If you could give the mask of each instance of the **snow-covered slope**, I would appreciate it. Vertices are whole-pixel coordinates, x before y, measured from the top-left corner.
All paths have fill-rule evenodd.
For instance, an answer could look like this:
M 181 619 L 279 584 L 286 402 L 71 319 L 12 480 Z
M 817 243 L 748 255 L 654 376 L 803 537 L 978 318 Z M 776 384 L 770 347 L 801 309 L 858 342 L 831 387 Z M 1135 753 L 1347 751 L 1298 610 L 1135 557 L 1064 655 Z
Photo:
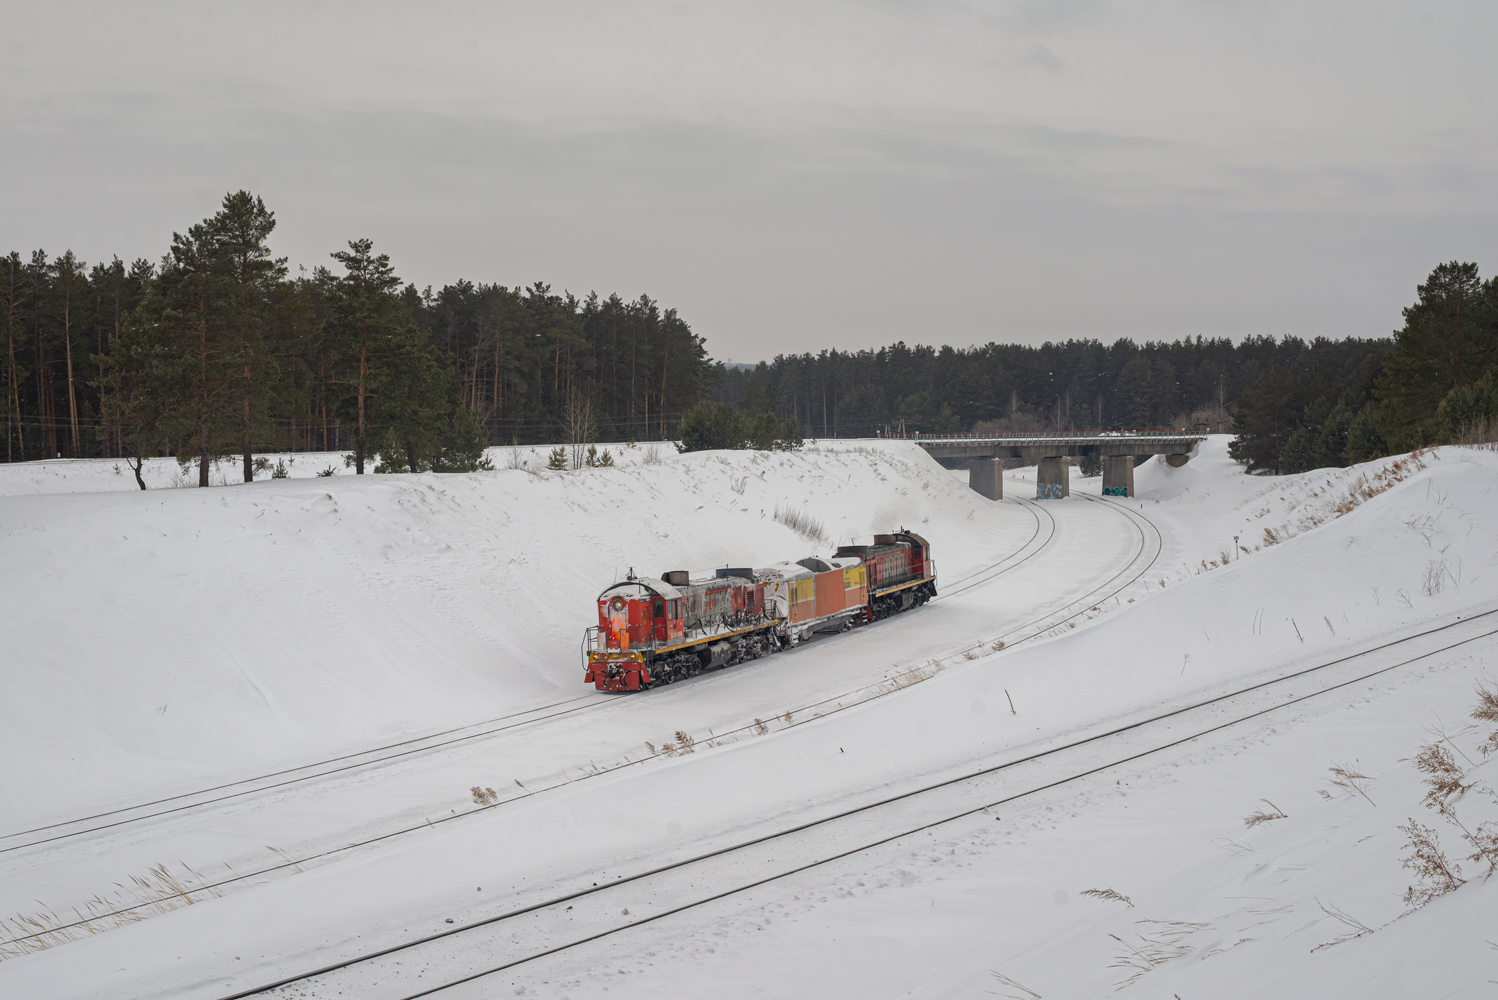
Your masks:
M 12 826 L 65 817 L 177 790 L 200 778 L 239 777 L 342 749 L 478 721 L 584 694 L 578 652 L 583 629 L 596 621 L 592 600 L 631 568 L 654 576 L 667 569 L 771 563 L 903 525 L 929 532 L 943 568 L 958 574 L 996 544 L 1007 548 L 1006 523 L 980 526 L 965 519 L 989 503 L 952 481 L 922 453 L 907 447 L 899 454 L 850 450 L 833 454 L 696 454 L 655 464 L 538 474 L 522 471 L 274 480 L 220 488 L 21 495 L 0 498 L 1 604 L 10 623 L 0 689 L 0 751 L 30 762 L 2 778 Z M 806 511 L 825 526 L 825 539 L 810 541 L 775 520 L 776 506 Z
M 420 732 L 568 697 L 576 689 L 575 642 L 604 560 L 651 571 L 780 555 L 810 546 L 773 520 L 775 502 L 805 504 L 835 539 L 901 522 L 932 538 L 945 581 L 943 599 L 907 616 L 796 652 L 629 699 L 571 729 L 542 729 L 522 742 L 321 787 L 315 800 L 93 836 L 74 846 L 12 853 L 5 878 L 29 899 L 56 886 L 55 903 L 83 899 L 114 862 L 123 877 L 151 857 L 231 860 L 292 830 L 294 858 L 332 850 L 306 869 L 225 888 L 222 897 L 0 964 L 0 991 L 26 995 L 215 996 L 553 894 L 1057 748 L 1173 709 L 1334 661 L 1384 674 L 1162 750 L 1143 729 L 1086 765 L 1049 754 L 1015 780 L 1014 793 L 1102 766 L 1091 775 L 468 986 L 453 996 L 540 995 L 1110 996 L 1117 987 L 1158 996 L 1483 995 L 1493 891 L 1466 861 L 1467 885 L 1404 918 L 1401 823 L 1439 823 L 1408 760 L 1439 726 L 1488 785 L 1478 732 L 1461 729 L 1477 682 L 1493 684 L 1498 638 L 1481 614 L 1498 608 L 1498 454 L 1460 448 L 1294 477 L 1245 477 L 1215 438 L 1183 469 L 1148 463 L 1127 506 L 1084 497 L 1099 481 L 1072 479 L 1077 498 L 1037 506 L 1021 501 L 1023 473 L 1007 479 L 1010 501 L 988 503 L 907 445 L 826 443 L 795 456 L 714 455 L 598 472 L 281 481 L 217 490 L 0 500 L 0 543 L 33 572 L 27 587 L 6 576 L 5 606 L 26 608 L 26 668 L 5 665 L 5 690 L 32 698 L 32 720 L 7 697 L 4 748 L 21 766 L 7 795 L 43 819 L 77 814 L 87 799 L 239 776 L 251 765 L 350 746 L 369 734 Z M 111 681 L 102 633 L 71 635 L 53 605 L 71 587 L 93 597 L 111 629 L 155 646 Z M 162 676 L 165 692 L 189 687 L 201 724 L 156 732 L 170 716 L 130 690 Z M 916 667 L 890 695 L 801 714 L 805 700 Z M 236 606 L 253 596 L 272 652 L 230 634 Z M 873 809 L 839 831 L 836 847 L 886 836 L 894 819 Z M 375 801 L 421 830 L 359 849 L 340 846 L 379 832 Z M 492 958 L 486 946 L 425 968 L 431 977 Z M 315 585 L 355 624 L 344 628 L 300 595 Z M 1362 772 L 1364 796 L 1327 782 L 1333 764 Z M 500 790 L 497 809 L 462 805 L 473 782 Z M 1457 804 L 1472 826 L 1491 818 L 1479 790 Z M 305 994 L 385 995 L 354 979 Z M 218 577 L 197 568 L 204 551 L 242 568 Z M 666 905 L 649 890 L 619 903 L 638 914 Z M 112 533 L 151 540 L 122 554 L 105 548 Z M 682 737 L 696 740 L 692 753 L 640 751 Z M 151 592 L 199 613 L 152 613 Z M 1043 613 L 1095 592 L 1068 621 Z M 1037 640 L 993 647 L 1032 620 Z M 126 792 L 89 784 L 90 769 L 120 780 Z M 288 667 L 299 646 L 328 661 Z M 1116 889 L 1129 903 L 1080 895 L 1086 889 Z M 1284 815 L 1246 827 L 1244 816 L 1271 808 Z M 1447 824 L 1440 835 L 1454 858 L 1461 837 Z M 618 754 L 642 763 L 598 774 Z M 376 977 L 396 990 L 400 974 L 383 965 Z M 1311 696 L 1311 680 L 1272 689 Z M 494 580 L 519 595 L 496 606 Z M 52 758 L 83 758 L 76 773 Z

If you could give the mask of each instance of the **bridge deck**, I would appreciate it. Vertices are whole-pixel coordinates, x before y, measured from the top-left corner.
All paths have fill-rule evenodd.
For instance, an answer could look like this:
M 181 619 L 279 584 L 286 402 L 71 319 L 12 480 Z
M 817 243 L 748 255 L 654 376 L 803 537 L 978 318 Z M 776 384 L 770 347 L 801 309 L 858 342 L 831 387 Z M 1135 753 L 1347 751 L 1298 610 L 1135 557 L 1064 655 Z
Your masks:
M 1038 462 L 1039 458 L 1089 455 L 1105 457 L 1169 455 L 1182 456 L 1189 454 L 1205 437 L 1199 434 L 1168 432 L 1078 434 L 1072 433 L 1017 434 L 1007 435 L 978 434 L 969 432 L 950 434 L 920 433 L 888 435 L 887 439 L 913 441 L 937 458 L 1016 457 Z

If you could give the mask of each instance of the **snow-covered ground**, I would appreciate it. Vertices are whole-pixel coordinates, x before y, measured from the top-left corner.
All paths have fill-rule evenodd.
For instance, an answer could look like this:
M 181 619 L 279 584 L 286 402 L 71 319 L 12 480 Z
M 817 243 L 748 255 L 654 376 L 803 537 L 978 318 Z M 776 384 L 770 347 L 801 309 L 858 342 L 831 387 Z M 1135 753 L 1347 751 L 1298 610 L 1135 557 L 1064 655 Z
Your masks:
M 1495 784 L 1469 718 L 1479 682 L 1498 688 L 1497 453 L 1459 448 L 1293 477 L 1245 477 L 1216 437 L 1180 470 L 1152 461 L 1136 472 L 1137 500 L 1102 500 L 1099 479 L 1072 478 L 1072 499 L 1034 503 L 1031 469 L 1006 473 L 1007 500 L 990 503 L 906 442 L 821 442 L 793 455 L 618 449 L 619 467 L 558 473 L 512 470 L 502 448 L 493 474 L 313 477 L 339 456 L 297 456 L 292 478 L 202 490 L 174 489 L 175 461 L 148 468 L 146 493 L 104 461 L 0 466 L 0 601 L 10 624 L 1 675 L 0 900 L 0 995 L 218 997 L 576 892 L 578 898 L 359 967 L 287 988 L 296 996 L 403 996 L 597 933 L 598 940 L 476 979 L 441 996 L 640 996 L 689 991 L 731 996 L 1106 996 L 1119 987 L 1148 996 L 1489 996 L 1498 975 L 1490 890 L 1457 826 L 1423 806 L 1417 751 L 1440 739 L 1471 780 Z M 884 623 L 639 696 L 599 696 L 582 685 L 577 646 L 597 592 L 631 567 L 645 573 L 792 558 L 904 524 L 933 542 L 942 598 Z M 1430 825 L 1469 881 L 1408 914 L 1402 824 Z M 1455 806 L 1469 831 L 1498 818 L 1498 800 L 1474 787 Z M 801 508 L 825 528 L 809 540 L 774 519 L 776 509 Z M 721 848 L 728 852 L 662 875 L 633 876 Z M 1368 776 L 1336 786 L 1331 766 Z

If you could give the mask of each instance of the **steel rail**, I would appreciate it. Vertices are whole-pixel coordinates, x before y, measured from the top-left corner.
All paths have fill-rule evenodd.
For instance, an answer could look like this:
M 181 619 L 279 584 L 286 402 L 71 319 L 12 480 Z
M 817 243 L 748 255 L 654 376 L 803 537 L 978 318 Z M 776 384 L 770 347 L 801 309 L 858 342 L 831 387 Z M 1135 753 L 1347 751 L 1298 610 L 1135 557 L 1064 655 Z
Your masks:
M 441 817 L 435 820 L 426 820 L 422 823 L 328 850 L 264 868 L 255 871 L 209 883 L 192 890 L 196 892 L 220 888 L 289 869 L 294 869 L 306 863 L 374 844 L 392 837 L 427 829 L 434 823 L 440 824 L 504 806 L 529 795 L 504 800 L 499 802 L 469 810 L 463 813 Z M 215 798 L 149 814 L 69 833 L 54 837 L 0 849 L 0 854 L 28 847 L 38 846 L 146 820 L 176 813 L 180 813 L 214 804 L 230 799 L 270 790 L 287 785 L 300 783 L 365 766 L 370 766 L 403 756 L 410 756 L 408 752 L 314 774 L 273 785 L 263 786 L 230 795 Z M 154 900 L 122 908 L 56 927 L 0 942 L 0 947 L 18 943 L 59 931 L 81 926 L 125 914 L 154 905 Z M 1052 533 L 1041 546 L 1025 555 L 1012 565 L 1002 566 L 1024 550 L 1034 539 L 1039 531 L 1040 519 L 1036 517 L 1036 530 L 1032 535 L 1021 547 L 988 568 L 979 572 L 988 572 L 996 567 L 1002 567 L 974 586 L 981 585 L 1027 561 L 1048 546 L 1054 537 L 1055 520 L 1049 513 L 1040 508 L 1050 521 L 1052 528 Z M 610 698 L 601 702 L 589 696 L 583 696 L 582 700 L 588 700 L 590 704 L 540 718 L 530 720 L 497 730 L 492 730 L 421 749 L 438 749 L 471 739 L 538 723 L 586 709 L 599 708 L 616 703 Z M 402 743 L 353 754 L 349 754 L 342 757 L 280 772 L 257 779 L 247 779 L 195 793 L 186 793 L 153 803 L 124 808 L 99 815 L 104 816 L 116 814 L 134 808 L 144 808 L 162 802 L 198 795 L 255 780 L 262 780 L 266 777 L 273 777 L 322 764 L 398 746 L 406 744 Z M 822 718 L 840 712 L 845 708 L 865 702 L 857 701 L 845 706 L 840 703 L 859 693 L 860 688 L 849 692 L 844 692 L 791 710 L 794 716 L 814 711 L 827 705 L 837 704 L 836 708 L 815 714 L 812 718 Z M 581 780 L 609 773 L 653 758 L 653 755 L 642 758 L 629 760 L 624 763 L 597 770 L 543 790 L 549 790 Z M 738 729 L 727 730 L 719 736 L 728 736 L 754 728 L 752 724 Z M 413 739 L 405 742 L 415 742 L 447 734 L 439 733 Z M 1030 508 L 1039 508 L 1039 504 L 1028 500 L 1018 501 Z M 533 712 L 571 702 L 566 701 L 528 711 Z M 66 822 L 36 829 L 41 830 L 67 825 Z M 82 822 L 95 817 L 89 817 L 67 822 Z M 804 720 L 786 728 L 804 724 Z M 469 726 L 447 731 L 457 732 Z M 489 723 L 476 723 L 472 725 L 484 725 Z M 529 713 L 515 713 L 515 715 L 523 715 Z M 9 836 L 19 836 L 24 834 L 15 834 Z M 971 574 L 964 579 L 971 579 Z M 1033 509 L 1030 514 L 1035 517 Z M 515 716 L 500 717 L 510 718 Z M 877 625 L 882 623 L 871 623 Z
M 486 725 L 582 700 L 588 704 L 431 744 L 264 785 L 56 835 L 0 848 L 0 854 L 51 843 L 167 815 L 182 812 L 353 770 L 436 750 L 502 732 L 506 732 L 582 711 L 603 708 L 613 701 L 585 696 L 422 737 L 418 737 L 385 746 L 352 753 L 254 778 L 243 779 L 214 787 L 68 821 L 64 821 L 0 837 L 4 840 L 137 810 L 272 778 L 437 738 L 466 729 Z
M 615 700 L 585 694 L 579 697 L 388 744 L 373 747 L 196 790 L 0 835 L 0 843 L 29 835 L 76 825 L 190 799 L 198 801 L 67 832 L 51 837 L 0 847 L 0 854 L 63 840 L 218 803 L 359 768 L 366 767 L 512 730 L 591 708 L 601 708 Z M 584 700 L 591 704 L 431 744 L 269 784 L 259 783 L 317 768 L 433 740 L 443 737 Z M 1022 551 L 1035 538 L 1033 534 L 1018 551 L 977 573 L 988 573 Z M 207 799 L 202 796 L 248 784 L 254 787 Z M 1024 561 L 1033 556 L 1033 552 L 1019 561 Z M 1040 531 L 1037 517 L 1036 535 Z M 957 582 L 972 578 L 971 574 Z
M 575 891 L 474 922 L 438 932 L 219 998 L 223 1000 L 240 1000 L 492 925 L 800 833 L 949 787 L 965 783 L 1132 732 L 1271 687 L 1287 684 L 1315 673 L 1467 623 L 1498 614 L 1495 608 L 1239 689 L 1170 710 L 1068 743 L 963 775 L 927 785 L 791 827 L 628 876 L 603 885 Z M 611 936 L 939 827 L 1009 802 L 1028 797 L 1161 752 L 1282 709 L 1328 694 L 1479 640 L 1498 635 L 1497 627 L 1306 694 L 1293 695 L 1283 701 L 1016 793 L 941 817 L 690 902 L 406 995 L 399 1000 L 414 1000 Z

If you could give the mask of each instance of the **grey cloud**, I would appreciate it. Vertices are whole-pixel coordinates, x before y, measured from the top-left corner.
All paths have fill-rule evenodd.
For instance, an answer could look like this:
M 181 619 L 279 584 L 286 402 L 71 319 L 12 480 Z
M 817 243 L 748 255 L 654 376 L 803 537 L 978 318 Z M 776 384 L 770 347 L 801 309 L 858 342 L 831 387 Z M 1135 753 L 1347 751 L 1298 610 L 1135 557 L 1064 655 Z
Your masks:
M 532 51 L 526 71 L 475 67 L 462 45 L 384 37 L 356 57 L 334 46 L 324 66 L 308 63 L 306 39 L 287 49 L 264 31 L 236 44 L 265 46 L 266 66 L 252 67 L 232 45 L 217 71 L 201 60 L 138 71 L 108 58 L 75 78 L 28 55 L 25 64 L 42 75 L 0 98 L 0 131 L 11 181 L 0 193 L 5 249 L 74 249 L 88 259 L 160 255 L 172 233 L 211 212 L 226 189 L 251 186 L 279 213 L 278 250 L 311 267 L 352 237 L 371 236 L 413 282 L 439 284 L 459 278 L 651 295 L 680 308 L 720 357 L 753 358 L 820 346 L 860 347 L 892 340 L 952 342 L 1272 333 L 1367 335 L 1386 333 L 1430 265 L 1454 257 L 1490 262 L 1494 236 L 1493 146 L 1480 117 L 1454 115 L 1433 86 L 1430 124 L 1407 115 L 1418 94 L 1389 112 L 1396 125 L 1367 131 L 1379 108 L 1342 78 L 1331 91 L 1301 66 L 1262 77 L 1283 92 L 1299 79 L 1308 101 L 1275 109 L 1272 97 L 1201 99 L 1172 78 L 1168 38 L 1137 68 L 1109 48 L 1113 35 L 1137 46 L 1145 8 L 1126 5 L 978 5 L 958 17 L 942 7 L 812 8 L 804 17 L 825 34 L 831 10 L 845 12 L 853 40 L 826 41 L 829 63 L 858 80 L 818 76 L 803 20 L 732 22 L 788 30 L 797 58 L 754 70 L 776 87 L 760 99 L 745 80 L 707 74 L 703 55 L 617 78 L 622 99 L 604 84 L 625 65 L 614 51 L 599 54 L 608 72 L 569 82 L 587 22 L 579 12 L 514 26 L 529 42 L 559 46 L 555 73 Z M 619 45 L 668 29 L 716 46 L 722 37 L 672 14 L 670 26 L 649 22 Z M 1012 77 L 998 64 L 1042 44 L 1056 61 Z M 1210 16 L 1255 26 L 1284 13 L 1231 9 Z M 1154 8 L 1156 20 L 1180 27 L 1193 3 Z M 1256 81 L 1205 80 L 1211 94 L 1250 92 Z M 912 26 L 907 51 L 888 41 L 901 16 Z M 723 52 L 726 67 L 753 65 L 743 51 Z M 1219 53 L 1229 63 L 1254 62 L 1242 47 Z M 875 73 L 860 52 L 893 65 Z M 183 46 L 207 29 L 189 24 Z M 639 58 L 672 50 L 662 41 Z

